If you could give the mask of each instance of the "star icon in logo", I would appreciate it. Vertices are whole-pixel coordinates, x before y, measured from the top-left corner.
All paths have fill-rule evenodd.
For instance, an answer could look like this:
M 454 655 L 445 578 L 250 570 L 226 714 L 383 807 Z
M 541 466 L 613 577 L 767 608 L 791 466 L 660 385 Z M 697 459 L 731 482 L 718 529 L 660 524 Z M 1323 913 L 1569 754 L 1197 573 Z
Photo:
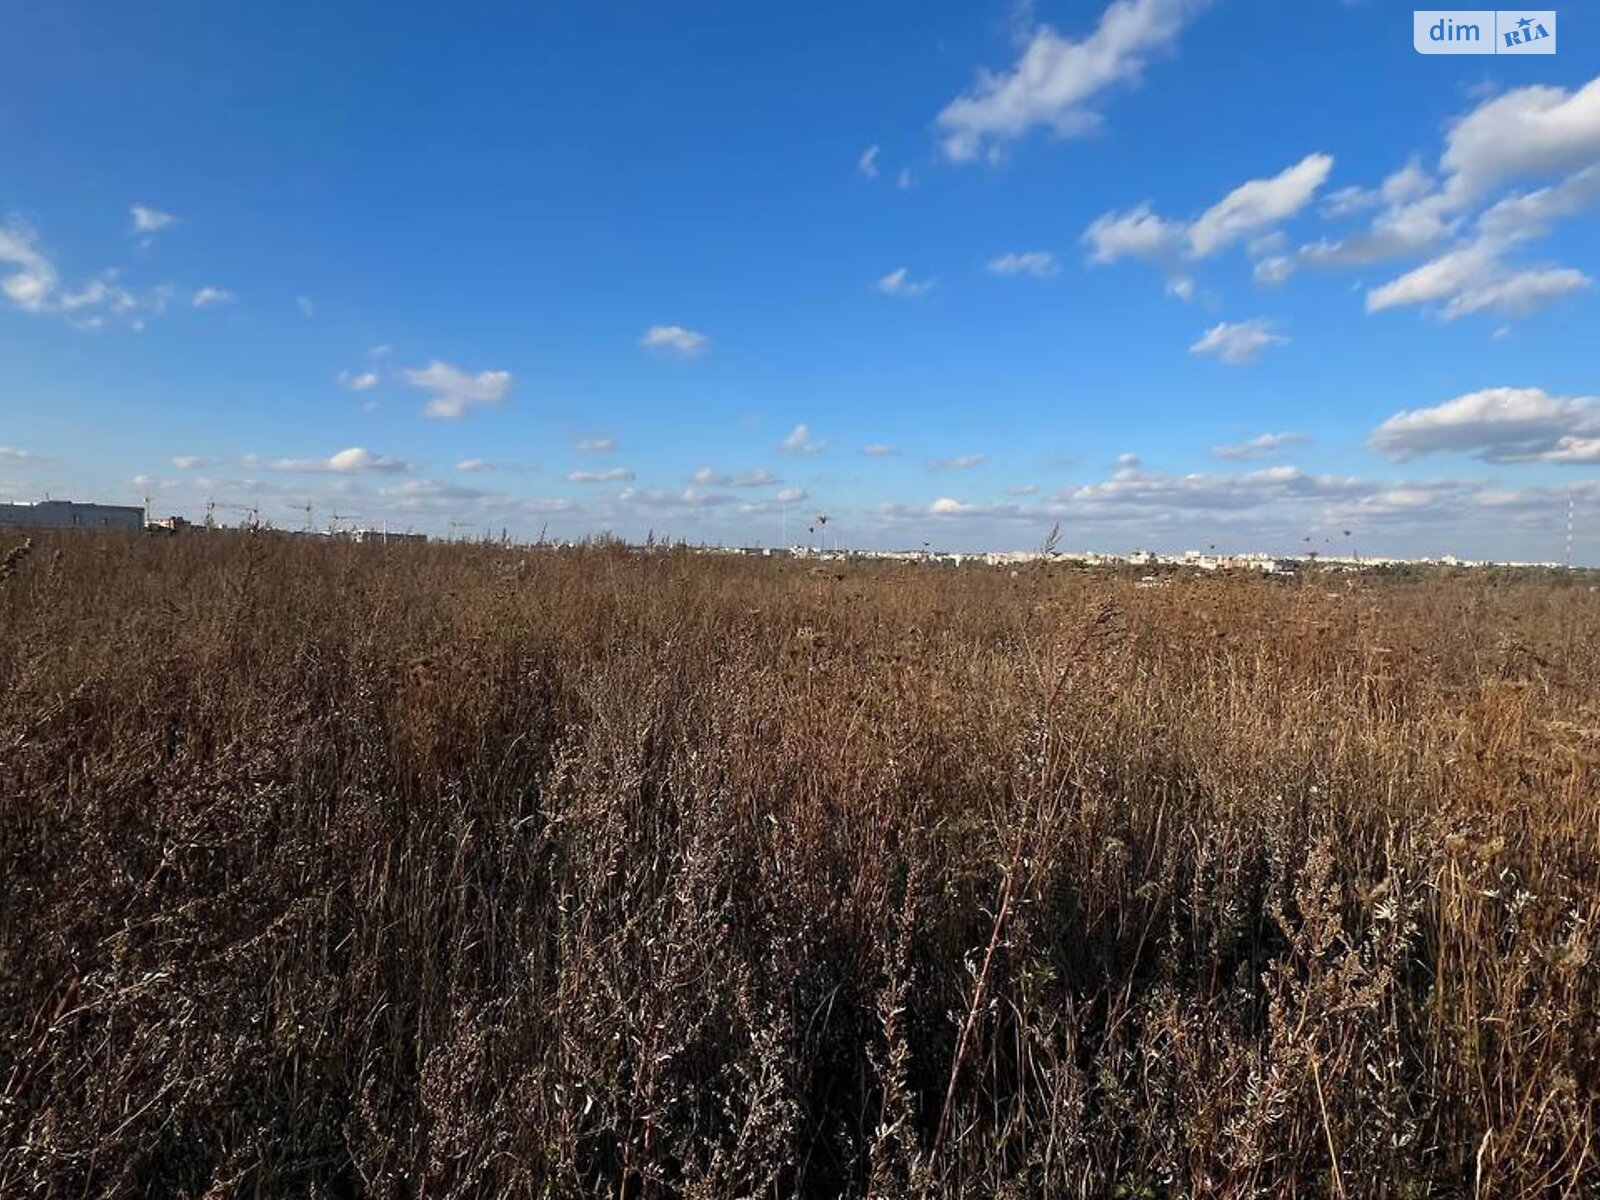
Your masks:
M 1518 24 L 1519 28 L 1525 29 L 1533 23 L 1531 19 L 1524 17 L 1519 20 Z

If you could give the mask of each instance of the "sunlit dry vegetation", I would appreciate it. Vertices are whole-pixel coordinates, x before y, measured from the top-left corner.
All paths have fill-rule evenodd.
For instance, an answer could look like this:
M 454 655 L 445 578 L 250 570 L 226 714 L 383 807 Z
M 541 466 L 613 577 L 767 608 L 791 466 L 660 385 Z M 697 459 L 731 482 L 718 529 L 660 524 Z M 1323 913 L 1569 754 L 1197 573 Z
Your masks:
M 170 540 L 50 539 L 6 556 L 0 595 L 0 1196 L 1125 1196 L 1592 1196 L 1599 1193 L 1600 969 L 1593 952 L 1600 863 L 1600 597 L 1582 576 L 1179 578 L 1163 588 L 1052 565 L 1017 571 L 741 561 L 598 546 L 578 550 L 355 546 L 219 534 Z

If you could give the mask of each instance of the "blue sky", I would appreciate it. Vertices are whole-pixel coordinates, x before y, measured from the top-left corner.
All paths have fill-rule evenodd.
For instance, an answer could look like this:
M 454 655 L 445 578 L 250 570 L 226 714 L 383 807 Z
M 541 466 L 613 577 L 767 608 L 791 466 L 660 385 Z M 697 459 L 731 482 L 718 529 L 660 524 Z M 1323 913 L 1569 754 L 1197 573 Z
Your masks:
M 452 527 L 774 544 L 824 511 L 845 545 L 1031 548 L 1059 521 L 1067 548 L 1356 546 L 1365 552 L 1559 559 L 1570 496 L 1578 513 L 1578 558 L 1600 563 L 1600 296 L 1600 5 L 1561 8 L 1556 55 L 1418 56 L 1409 10 L 1378 1 L 1134 0 L 970 3 L 597 5 L 30 5 L 9 14 L 0 70 L 0 500 L 60 496 L 139 503 L 190 515 L 254 505 L 281 525 L 348 520 L 449 533 Z

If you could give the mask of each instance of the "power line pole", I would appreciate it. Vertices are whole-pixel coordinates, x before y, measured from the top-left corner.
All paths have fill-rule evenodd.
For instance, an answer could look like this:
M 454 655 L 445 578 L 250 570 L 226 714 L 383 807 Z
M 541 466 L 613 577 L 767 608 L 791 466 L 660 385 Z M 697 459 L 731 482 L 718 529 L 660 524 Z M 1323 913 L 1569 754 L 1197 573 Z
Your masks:
M 1574 498 L 1569 492 L 1565 549 L 1565 565 L 1567 569 L 1571 570 L 1573 563 L 1574 504 Z

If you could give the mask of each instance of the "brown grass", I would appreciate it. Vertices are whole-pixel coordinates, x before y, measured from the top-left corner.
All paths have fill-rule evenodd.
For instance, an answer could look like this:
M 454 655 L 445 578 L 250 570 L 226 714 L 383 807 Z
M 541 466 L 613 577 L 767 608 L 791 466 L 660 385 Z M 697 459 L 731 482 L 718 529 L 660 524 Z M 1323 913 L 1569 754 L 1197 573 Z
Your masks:
M 1107 573 L 806 566 L 624 551 L 369 547 L 217 534 L 169 541 L 41 538 L 0 583 L 0 1196 L 1380 1196 L 1587 1197 L 1599 1194 L 1600 970 L 1593 952 L 1600 874 L 1600 595 L 1562 578 L 1182 579 L 1156 590 Z

